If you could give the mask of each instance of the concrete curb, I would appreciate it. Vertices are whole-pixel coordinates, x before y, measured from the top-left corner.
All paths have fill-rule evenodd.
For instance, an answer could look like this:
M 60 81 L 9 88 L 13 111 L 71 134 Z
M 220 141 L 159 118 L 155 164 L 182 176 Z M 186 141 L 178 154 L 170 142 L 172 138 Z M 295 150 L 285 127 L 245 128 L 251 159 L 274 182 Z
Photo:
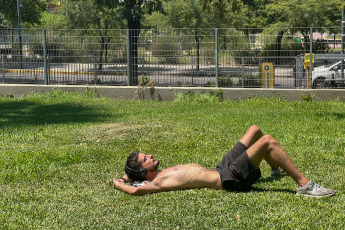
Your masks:
M 211 91 L 215 92 L 222 89 L 223 93 L 224 99 L 229 99 L 234 101 L 256 97 L 260 97 L 264 96 L 269 97 L 275 97 L 283 99 L 287 101 L 301 101 L 303 96 L 307 96 L 310 92 L 314 95 L 313 100 L 321 101 L 336 100 L 345 101 L 345 89 L 272 89 L 250 88 L 218 88 L 210 87 L 206 88 L 202 87 L 154 87 L 140 88 L 132 86 L 104 86 L 56 85 L 43 85 L 9 84 L 0 85 L 0 95 L 4 96 L 9 95 L 17 97 L 23 96 L 33 92 L 42 93 L 46 93 L 52 90 L 60 90 L 79 93 L 85 93 L 87 89 L 96 91 L 101 96 L 117 99 L 123 99 L 127 100 L 138 99 L 149 100 L 172 101 L 175 93 L 185 93 L 192 91 L 197 94 L 200 93 L 210 93 Z

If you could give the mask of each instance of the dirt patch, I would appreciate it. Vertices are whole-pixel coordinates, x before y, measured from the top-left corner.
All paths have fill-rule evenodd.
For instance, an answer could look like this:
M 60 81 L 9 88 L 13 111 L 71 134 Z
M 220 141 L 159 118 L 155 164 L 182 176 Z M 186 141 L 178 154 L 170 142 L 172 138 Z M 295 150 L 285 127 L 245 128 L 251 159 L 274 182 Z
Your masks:
M 103 124 L 95 126 L 92 127 L 94 128 L 104 130 L 116 130 L 120 131 L 125 130 L 130 130 L 138 128 L 146 127 L 146 125 L 144 124 L 140 124 L 122 123 L 106 123 L 108 124 Z
M 93 137 L 95 138 L 99 138 L 103 139 L 111 136 L 115 137 L 115 136 L 119 137 L 128 135 L 134 131 L 136 130 L 153 128 L 156 127 L 161 127 L 161 124 L 157 123 L 143 123 L 139 124 L 133 123 L 108 123 L 106 124 L 96 125 L 89 128 L 92 129 Z

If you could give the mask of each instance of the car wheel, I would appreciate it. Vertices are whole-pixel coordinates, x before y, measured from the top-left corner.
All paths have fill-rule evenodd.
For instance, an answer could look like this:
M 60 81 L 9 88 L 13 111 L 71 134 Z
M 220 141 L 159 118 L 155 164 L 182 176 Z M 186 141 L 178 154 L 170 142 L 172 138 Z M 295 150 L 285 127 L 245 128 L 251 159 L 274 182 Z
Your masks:
M 325 79 L 326 78 L 318 78 L 314 80 L 313 84 L 313 88 L 322 88 L 326 86 Z

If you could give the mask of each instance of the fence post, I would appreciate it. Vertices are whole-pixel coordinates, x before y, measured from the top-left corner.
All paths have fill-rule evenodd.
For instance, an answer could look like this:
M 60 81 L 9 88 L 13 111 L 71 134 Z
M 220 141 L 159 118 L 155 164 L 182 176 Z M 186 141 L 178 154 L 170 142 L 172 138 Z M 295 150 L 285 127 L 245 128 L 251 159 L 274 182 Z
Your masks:
M 20 1 L 21 0 L 17 0 L 17 9 L 18 21 L 18 25 L 19 41 L 19 47 L 20 63 L 20 69 L 23 69 L 23 46 L 22 31 L 21 14 L 21 6 L 22 8 Z
M 245 64 L 244 61 L 244 57 L 241 57 L 241 65 L 242 69 L 241 67 L 242 71 L 242 75 L 241 73 L 242 77 L 241 81 L 242 85 L 242 88 L 244 88 L 244 80 L 245 76 L 244 69 Z
M 313 60 L 312 62 L 313 58 L 313 49 L 312 51 L 313 47 L 312 45 L 313 43 L 313 30 L 311 26 L 310 31 L 310 59 L 309 68 L 308 81 L 307 81 L 309 84 L 307 86 L 308 89 L 312 87 L 310 87 L 312 82 L 311 79 L 312 81 L 312 74 Z
M 219 56 L 218 50 L 219 52 L 218 47 L 218 28 L 215 28 L 215 69 L 216 85 L 217 89 L 219 86 L 219 58 L 218 54 Z
M 97 58 L 98 57 L 94 56 L 94 83 L 96 86 L 97 82 Z
M 130 38 L 131 40 L 130 33 L 130 29 L 127 29 L 127 70 L 128 82 L 128 86 L 130 86 L 132 85 L 133 73 L 132 58 L 131 49 L 131 45 Z
M 49 84 L 48 71 L 49 71 L 48 66 L 47 48 L 46 35 L 46 29 L 43 29 L 43 47 L 44 63 L 44 81 L 45 85 L 48 85 Z
M 341 56 L 342 54 L 341 61 L 341 78 L 345 79 L 344 78 L 344 56 L 343 58 L 344 52 L 344 47 L 345 31 L 345 5 L 342 11 L 342 15 L 341 32 Z
M 1 55 L 2 65 L 3 79 L 3 85 L 5 82 L 5 71 L 4 58 L 4 54 Z

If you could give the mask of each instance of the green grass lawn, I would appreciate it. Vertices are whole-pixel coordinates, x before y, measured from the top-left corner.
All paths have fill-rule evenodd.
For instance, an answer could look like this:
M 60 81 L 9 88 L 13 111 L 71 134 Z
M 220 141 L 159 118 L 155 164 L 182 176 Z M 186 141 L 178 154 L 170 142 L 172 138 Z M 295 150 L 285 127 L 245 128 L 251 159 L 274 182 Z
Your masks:
M 345 137 L 345 103 L 336 101 L 326 102 L 287 102 L 272 98 L 255 98 L 238 102 L 209 100 L 200 96 L 198 100 L 180 100 L 173 102 L 112 100 L 107 98 L 101 98 L 89 92 L 82 95 L 54 91 L 44 95 L 34 94 L 21 98 L 0 97 L 0 229 L 345 229 L 344 165 Z M 161 161 L 162 168 L 175 164 L 197 163 L 207 168 L 214 168 L 224 155 L 238 140 L 252 123 L 259 125 L 265 133 L 271 134 L 278 140 L 305 175 L 320 184 L 337 190 L 337 196 L 322 199 L 295 196 L 297 186 L 291 178 L 286 177 L 278 181 L 269 179 L 269 168 L 266 162 L 262 164 L 262 177 L 250 193 L 232 193 L 219 190 L 203 189 L 176 191 L 133 197 L 112 189 L 112 178 L 123 176 L 125 160 L 129 153 L 136 150 L 152 154 Z

